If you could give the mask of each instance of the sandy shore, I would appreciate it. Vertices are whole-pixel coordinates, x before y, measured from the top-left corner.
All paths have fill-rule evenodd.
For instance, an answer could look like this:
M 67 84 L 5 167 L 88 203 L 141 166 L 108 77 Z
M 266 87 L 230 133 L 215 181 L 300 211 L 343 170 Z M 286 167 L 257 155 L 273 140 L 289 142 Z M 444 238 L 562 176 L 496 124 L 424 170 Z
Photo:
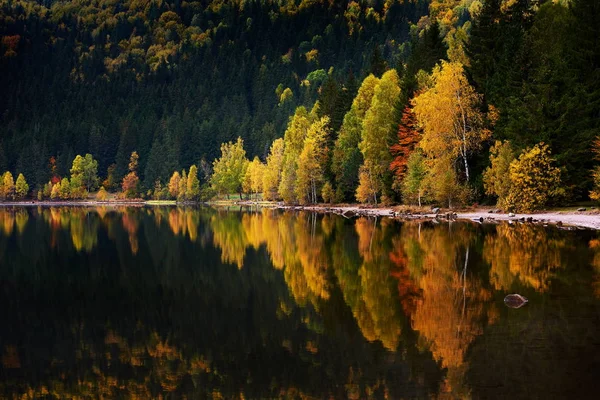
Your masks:
M 486 223 L 492 223 L 502 221 L 519 221 L 542 224 L 550 224 L 579 227 L 600 230 L 600 214 L 597 210 L 587 211 L 543 211 L 535 213 L 525 213 L 521 214 L 503 213 L 494 212 L 490 209 L 479 209 L 467 211 L 462 211 L 451 212 L 447 210 L 436 212 L 417 212 L 411 213 L 399 211 L 395 208 L 365 208 L 357 206 L 306 206 L 302 207 L 292 206 L 283 206 L 279 205 L 275 208 L 324 212 L 330 212 L 348 217 L 358 215 L 367 216 L 394 217 L 402 219 L 423 219 L 448 218 L 448 213 L 452 219 L 459 220 L 471 220 Z

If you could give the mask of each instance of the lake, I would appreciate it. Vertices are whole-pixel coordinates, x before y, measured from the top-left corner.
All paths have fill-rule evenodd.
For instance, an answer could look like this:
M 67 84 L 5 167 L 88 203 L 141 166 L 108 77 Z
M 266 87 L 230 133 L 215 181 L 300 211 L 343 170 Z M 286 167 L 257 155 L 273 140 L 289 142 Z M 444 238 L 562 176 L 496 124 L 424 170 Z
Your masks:
M 600 364 L 600 233 L 589 230 L 570 230 L 526 224 L 483 225 L 469 222 L 408 222 L 370 218 L 347 219 L 340 216 L 290 211 L 163 207 L 97 208 L 67 207 L 0 208 L 0 398 L 235 398 L 254 399 L 277 398 L 355 399 L 374 398 L 572 398 L 596 398 Z M 513 292 L 530 299 L 522 309 L 507 308 L 502 299 Z

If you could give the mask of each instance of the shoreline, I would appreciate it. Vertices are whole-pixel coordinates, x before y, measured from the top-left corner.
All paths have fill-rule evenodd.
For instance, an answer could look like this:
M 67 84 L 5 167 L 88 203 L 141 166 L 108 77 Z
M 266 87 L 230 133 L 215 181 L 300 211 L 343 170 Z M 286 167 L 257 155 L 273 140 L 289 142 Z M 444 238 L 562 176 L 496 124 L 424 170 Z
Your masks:
M 596 209 L 581 211 L 567 210 L 541 210 L 537 212 L 517 214 L 498 212 L 493 208 L 479 208 L 472 210 L 448 210 L 432 209 L 428 210 L 424 207 L 415 212 L 401 206 L 395 206 L 380 208 L 372 208 L 356 205 L 309 205 L 305 206 L 293 205 L 286 205 L 276 202 L 230 201 L 202 202 L 196 203 L 190 202 L 178 203 L 174 201 L 133 200 L 109 201 L 85 200 L 87 201 L 20 201 L 0 203 L 0 208 L 7 207 L 62 207 L 66 206 L 95 207 L 118 207 L 129 206 L 133 207 L 154 206 L 188 206 L 201 205 L 215 207 L 238 206 L 255 207 L 297 211 L 310 211 L 322 213 L 332 213 L 348 218 L 357 216 L 397 218 L 403 220 L 466 220 L 481 223 L 496 223 L 504 221 L 525 222 L 536 224 L 579 227 L 589 229 L 600 230 L 600 210 Z

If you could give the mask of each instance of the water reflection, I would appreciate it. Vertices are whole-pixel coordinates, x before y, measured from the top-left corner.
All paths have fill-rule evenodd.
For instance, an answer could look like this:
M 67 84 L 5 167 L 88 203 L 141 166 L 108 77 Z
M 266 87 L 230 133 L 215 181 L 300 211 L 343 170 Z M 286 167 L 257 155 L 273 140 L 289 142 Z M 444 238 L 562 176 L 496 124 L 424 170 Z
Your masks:
M 534 387 L 533 397 L 559 397 L 571 390 L 584 397 L 593 386 L 592 371 L 600 356 L 597 339 L 600 275 L 600 238 L 592 231 L 567 231 L 524 224 L 506 225 L 402 223 L 388 219 L 364 218 L 350 220 L 338 216 L 280 211 L 167 207 L 113 208 L 53 207 L 49 208 L 0 208 L 0 249 L 5 256 L 0 267 L 0 296 L 4 325 L 0 330 L 0 397 L 156 397 L 164 395 L 223 398 L 317 398 L 518 397 L 518 388 Z M 528 354 L 527 363 L 543 370 L 550 357 L 565 357 L 574 381 L 547 382 L 557 376 L 519 367 L 518 349 Z M 522 310 L 511 310 L 502 305 L 505 294 L 519 291 L 531 300 Z M 567 323 L 568 339 L 558 328 Z

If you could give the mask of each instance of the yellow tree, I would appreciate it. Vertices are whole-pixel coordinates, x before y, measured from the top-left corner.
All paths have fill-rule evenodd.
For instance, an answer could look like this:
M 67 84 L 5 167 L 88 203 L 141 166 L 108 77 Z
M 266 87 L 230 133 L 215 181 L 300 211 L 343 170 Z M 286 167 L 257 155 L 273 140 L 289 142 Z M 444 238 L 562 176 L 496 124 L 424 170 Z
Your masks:
M 293 202 L 297 200 L 295 188 L 298 159 L 303 148 L 306 135 L 311 124 L 309 115 L 306 109 L 302 106 L 297 108 L 294 115 L 290 120 L 284 136 L 284 147 L 283 164 L 280 184 L 279 185 L 279 193 L 285 202 Z
M 263 191 L 263 179 L 264 171 L 266 167 L 260 160 L 259 158 L 255 156 L 252 162 L 249 163 L 244 179 L 243 186 L 244 192 L 247 193 L 254 194 L 257 199 L 259 194 Z
M 179 185 L 181 178 L 179 171 L 175 171 L 171 177 L 168 184 L 168 188 L 169 194 L 173 199 L 177 199 L 179 192 Z
M 297 177 L 295 187 L 295 193 L 297 198 L 302 203 L 317 203 L 317 196 L 320 191 L 320 187 L 323 181 L 323 176 L 327 159 L 327 152 L 326 141 L 329 129 L 329 117 L 322 117 L 311 125 L 307 133 L 303 148 L 298 161 Z
M 559 196 L 563 194 L 564 190 L 561 186 L 561 170 L 554 165 L 554 160 L 551 156 L 549 146 L 542 142 L 529 149 L 527 149 L 520 155 L 518 159 L 512 161 L 510 165 L 510 179 L 512 185 L 506 201 L 509 208 L 519 212 L 536 210 L 543 207 L 551 198 Z
M 375 89 L 370 108 L 365 115 L 359 146 L 364 159 L 364 172 L 369 175 L 369 180 L 374 183 L 373 199 L 377 204 L 377 193 L 387 194 L 388 188 L 385 182 L 391 177 L 389 167 L 392 159 L 389 148 L 394 139 L 394 134 L 397 128 L 392 125 L 395 119 L 396 107 L 400 95 L 399 78 L 395 70 L 386 71 Z
M 282 170 L 284 155 L 284 140 L 280 137 L 272 143 L 263 174 L 263 195 L 266 200 L 274 200 L 279 198 L 278 190 L 281 179 Z
M 15 186 L 12 174 L 7 170 L 2 176 L 2 180 L 0 183 L 0 196 L 2 200 L 11 200 L 14 198 Z
M 423 135 L 420 146 L 430 158 L 449 156 L 459 160 L 463 165 L 466 181 L 469 182 L 471 173 L 469 163 L 469 157 L 473 151 L 479 149 L 482 143 L 490 137 L 490 131 L 485 128 L 485 115 L 480 111 L 481 97 L 468 82 L 462 64 L 442 61 L 441 65 L 434 68 L 432 75 L 432 86 L 413 100 L 414 110 L 419 124 L 423 129 Z
M 196 165 L 192 165 L 189 170 L 186 185 L 186 200 L 197 201 L 200 194 L 200 185 L 199 180 L 197 174 L 197 169 Z

